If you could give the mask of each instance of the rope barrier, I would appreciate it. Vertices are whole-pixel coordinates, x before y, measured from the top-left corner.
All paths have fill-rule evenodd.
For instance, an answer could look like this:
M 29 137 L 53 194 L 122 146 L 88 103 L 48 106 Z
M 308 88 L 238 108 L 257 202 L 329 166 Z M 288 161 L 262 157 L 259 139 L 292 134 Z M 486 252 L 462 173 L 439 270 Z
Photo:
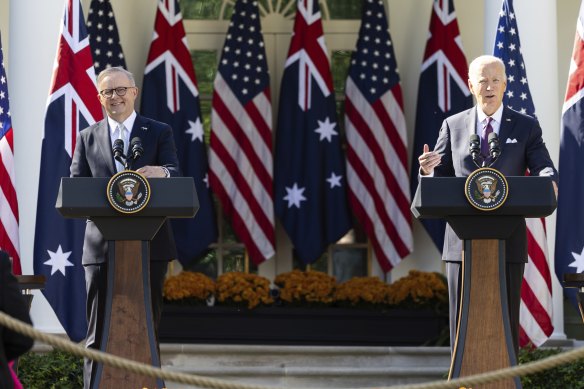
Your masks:
M 188 385 L 194 385 L 206 388 L 217 389 L 283 389 L 280 387 L 276 387 L 238 383 L 165 370 L 126 359 L 100 351 L 86 348 L 68 340 L 38 331 L 33 327 L 10 316 L 0 310 L 0 325 L 25 335 L 33 339 L 63 350 L 75 355 L 88 358 L 101 363 L 145 376 L 161 378 L 166 381 L 170 381 Z M 503 369 L 475 375 L 463 377 L 447 381 L 438 381 L 427 383 L 385 387 L 379 387 L 376 389 L 446 389 L 466 387 L 498 381 L 514 377 L 519 377 L 550 369 L 557 366 L 584 358 L 584 346 L 576 349 L 552 356 L 541 360 Z M 287 388 L 290 389 L 307 389 L 303 388 Z

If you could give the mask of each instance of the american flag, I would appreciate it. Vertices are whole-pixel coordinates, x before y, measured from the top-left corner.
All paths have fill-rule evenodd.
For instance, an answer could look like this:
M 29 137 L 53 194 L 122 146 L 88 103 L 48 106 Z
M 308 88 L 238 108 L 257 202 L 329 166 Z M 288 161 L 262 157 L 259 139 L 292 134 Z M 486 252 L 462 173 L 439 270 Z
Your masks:
M 210 190 L 208 186 L 208 164 L 200 106 L 198 87 L 178 1 L 174 0 L 159 0 L 152 41 L 144 74 L 141 108 L 141 114 L 169 124 L 173 129 L 180 167 L 184 176 L 193 178 L 200 206 L 195 218 L 171 219 L 179 260 L 184 265 L 192 265 L 208 250 L 208 246 L 217 240 L 216 218 Z
M 354 212 L 366 230 L 378 261 L 383 271 L 388 272 L 412 251 L 413 245 L 410 206 L 410 195 L 407 159 L 407 137 L 400 80 L 384 7 L 382 0 L 366 0 L 363 4 L 363 15 L 356 50 L 353 54 L 346 84 L 345 118 L 347 142 L 347 178 L 349 185 L 349 199 Z
M 13 273 L 19 275 L 22 273 L 19 253 L 19 222 L 18 205 L 14 182 L 14 158 L 13 131 L 9 103 L 8 86 L 3 59 L 2 43 L 0 38 L 0 154 L 1 158 L 0 167 L 0 209 L 3 209 L 0 213 L 0 248 L 6 251 L 12 259 Z
M 98 74 L 103 70 L 110 67 L 121 67 L 126 68 L 125 60 L 121 46 L 115 18 L 110 0 L 92 0 L 90 5 L 87 23 L 88 33 L 93 55 L 95 71 Z
M 270 258 L 275 254 L 275 227 L 273 205 L 272 115 L 269 76 L 257 0 L 237 0 L 223 49 L 218 71 L 214 84 L 211 139 L 210 144 L 210 185 L 221 201 L 226 215 L 231 218 L 234 230 L 245 245 L 251 259 L 256 265 Z
M 418 184 L 419 165 L 418 156 L 422 154 L 424 144 L 435 145 L 442 122 L 448 117 L 473 106 L 473 101 L 467 84 L 468 72 L 468 65 L 464 54 L 453 2 L 452 0 L 435 0 L 433 4 L 428 38 L 422 64 L 419 82 L 415 132 L 410 184 L 412 196 L 415 192 Z M 445 229 L 445 221 L 441 219 L 422 219 L 420 221 L 438 249 L 442 252 L 443 248 Z
M 307 264 L 315 262 L 331 243 L 336 242 L 351 229 L 351 219 L 347 201 L 345 164 L 337 119 L 331 71 L 324 38 L 318 0 L 298 0 L 293 34 L 281 86 L 276 144 L 275 183 L 275 211 L 292 241 L 298 259 Z
M 549 270 L 547 243 L 544 219 L 528 218 L 527 223 L 528 253 L 528 262 L 525 268 L 521 292 L 520 321 L 520 345 L 524 346 L 530 343 L 536 346 L 543 344 L 553 332 L 552 317 L 552 291 L 550 269 Z M 506 106 L 527 115 L 535 116 L 535 110 L 527 81 L 525 65 L 522 56 L 516 17 L 513 7 L 512 0 L 504 0 L 502 6 L 495 42 L 494 55 L 502 59 L 505 64 L 507 76 L 507 87 L 503 101 Z
M 584 65 L 584 1 L 581 5 L 578 17 L 574 44 L 564 104 L 562 110 L 562 123 L 559 168 L 561 172 L 561 179 L 559 183 L 559 190 L 555 252 L 555 270 L 558 277 L 562 282 L 565 273 L 584 273 L 584 206 L 582 202 L 584 195 L 584 179 L 582 173 L 582 161 L 584 157 L 584 119 Z M 570 298 L 575 307 L 577 307 L 576 288 L 565 288 L 564 291 Z
M 54 209 L 61 179 L 70 175 L 70 165 L 78 133 L 82 129 L 104 118 L 102 108 L 97 97 L 93 62 L 80 2 L 79 0 L 66 0 L 55 66 L 48 98 L 42 147 L 40 175 L 34 248 L 34 273 L 45 275 L 46 283 L 43 292 L 70 338 L 75 342 L 85 338 L 87 326 L 85 312 L 85 276 L 81 262 L 85 221 L 78 219 L 65 219 Z

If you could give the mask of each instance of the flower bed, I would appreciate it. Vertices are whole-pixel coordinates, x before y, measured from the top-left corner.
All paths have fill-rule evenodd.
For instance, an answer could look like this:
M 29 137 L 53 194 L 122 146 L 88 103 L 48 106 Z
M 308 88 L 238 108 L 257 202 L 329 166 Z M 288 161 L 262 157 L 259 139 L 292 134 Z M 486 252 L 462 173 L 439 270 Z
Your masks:
M 165 283 L 165 304 L 159 335 L 162 342 L 254 344 L 356 345 L 443 345 L 447 340 L 447 290 L 444 278 L 439 274 L 413 271 L 406 277 L 389 285 L 375 277 L 356 278 L 338 285 L 333 278 L 323 273 L 312 271 L 293 271 L 279 275 L 274 281 L 276 288 L 269 290 L 269 280 L 257 275 L 233 272 L 221 275 L 214 284 L 214 289 L 210 287 L 212 280 L 200 278 L 205 276 L 176 276 L 203 283 L 199 288 L 185 287 L 197 293 L 186 293 L 176 286 L 182 284 L 171 277 Z M 195 294 L 199 299 L 199 303 L 195 304 Z M 208 295 L 209 290 L 214 290 L 212 296 Z

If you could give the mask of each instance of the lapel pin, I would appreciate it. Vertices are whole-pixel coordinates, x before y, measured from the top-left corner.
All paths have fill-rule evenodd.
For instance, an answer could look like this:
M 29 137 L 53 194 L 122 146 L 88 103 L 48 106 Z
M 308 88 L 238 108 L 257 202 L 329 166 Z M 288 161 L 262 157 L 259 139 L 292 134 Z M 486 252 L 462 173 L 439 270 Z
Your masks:
M 143 126 L 140 128 L 144 131 L 148 130 L 147 129 L 147 127 Z

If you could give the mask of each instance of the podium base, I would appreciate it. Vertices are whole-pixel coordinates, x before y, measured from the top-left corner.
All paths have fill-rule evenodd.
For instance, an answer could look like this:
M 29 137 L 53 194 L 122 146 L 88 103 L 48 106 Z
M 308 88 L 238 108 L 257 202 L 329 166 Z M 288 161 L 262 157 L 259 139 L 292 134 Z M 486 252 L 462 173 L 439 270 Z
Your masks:
M 505 265 L 505 241 L 494 239 L 464 240 L 462 272 L 461 302 L 456 340 L 449 375 L 449 379 L 483 373 L 516 365 L 517 361 L 513 345 L 508 310 Z M 515 378 L 488 384 L 480 385 L 480 389 L 514 389 L 521 388 L 520 378 Z M 495 284 L 492 280 L 499 280 Z
M 108 281 L 103 333 L 101 339 L 100 350 L 115 355 L 160 368 L 160 362 L 156 340 L 154 332 L 150 290 L 149 257 L 149 241 L 109 241 Z M 106 365 L 98 364 L 95 380 L 92 387 L 101 389 L 128 388 L 162 388 L 163 384 L 161 380 L 140 375 Z

